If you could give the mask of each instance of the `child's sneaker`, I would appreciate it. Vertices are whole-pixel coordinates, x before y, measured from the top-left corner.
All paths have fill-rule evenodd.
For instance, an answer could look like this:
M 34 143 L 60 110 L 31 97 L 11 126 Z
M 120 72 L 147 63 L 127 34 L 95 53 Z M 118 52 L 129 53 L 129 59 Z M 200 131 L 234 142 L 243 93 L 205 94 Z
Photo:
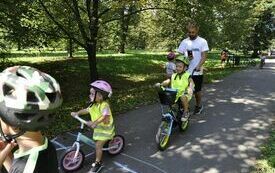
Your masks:
M 187 121 L 190 115 L 189 112 L 185 112 L 182 117 L 181 120 L 183 122 Z
M 103 167 L 101 162 L 99 162 L 95 161 L 92 165 L 92 167 L 88 173 L 98 173 L 102 168 Z
M 203 110 L 203 106 L 198 107 L 200 106 L 195 106 L 194 113 L 193 112 L 194 115 L 198 114 L 202 114 L 201 113 Z

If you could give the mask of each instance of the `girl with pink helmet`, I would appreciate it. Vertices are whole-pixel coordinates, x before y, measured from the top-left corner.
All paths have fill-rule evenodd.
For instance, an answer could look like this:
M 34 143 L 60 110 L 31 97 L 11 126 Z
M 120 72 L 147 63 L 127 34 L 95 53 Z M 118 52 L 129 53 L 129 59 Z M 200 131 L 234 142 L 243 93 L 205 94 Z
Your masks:
M 103 167 L 102 164 L 102 149 L 105 143 L 113 138 L 115 134 L 115 130 L 112 113 L 108 101 L 107 103 L 107 99 L 111 97 L 112 93 L 112 89 L 110 84 L 107 82 L 103 80 L 96 80 L 90 84 L 91 88 L 90 89 L 90 94 L 89 96 L 92 103 L 88 108 L 80 110 L 76 112 L 72 112 L 71 115 L 74 116 L 79 115 L 90 114 L 91 120 L 88 125 L 94 129 L 93 136 L 93 138 L 96 142 L 96 159 L 94 163 L 92 163 L 92 167 L 90 171 L 91 172 L 97 172 Z
M 171 78 L 172 74 L 175 73 L 176 69 L 176 64 L 175 66 L 174 60 L 176 57 L 176 55 L 171 49 L 167 56 L 168 63 L 167 61 L 165 65 L 166 75 L 167 79 Z

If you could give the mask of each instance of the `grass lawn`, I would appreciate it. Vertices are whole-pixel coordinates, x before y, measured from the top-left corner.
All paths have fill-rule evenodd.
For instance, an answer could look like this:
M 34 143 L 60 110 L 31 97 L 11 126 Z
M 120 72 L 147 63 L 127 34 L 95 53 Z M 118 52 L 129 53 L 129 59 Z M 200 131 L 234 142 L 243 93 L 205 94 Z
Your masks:
M 113 86 L 113 95 L 110 101 L 114 116 L 118 115 L 121 113 L 134 109 L 139 106 L 155 103 L 158 99 L 157 95 L 152 85 L 163 80 L 165 75 L 163 67 L 166 61 L 166 53 L 164 52 L 129 51 L 127 54 L 99 53 L 97 66 L 99 75 L 99 78 L 106 80 Z M 50 74 L 58 80 L 61 86 L 62 93 L 64 100 L 62 107 L 57 111 L 56 116 L 57 118 L 54 124 L 49 129 L 44 132 L 49 136 L 53 136 L 65 131 L 76 128 L 77 122 L 69 116 L 71 111 L 75 111 L 88 106 L 89 82 L 89 68 L 87 58 L 84 52 L 78 52 L 74 55 L 77 57 L 70 59 L 66 58 L 66 52 L 13 52 L 5 65 L 2 64 L 0 71 L 8 66 L 18 64 L 23 65 L 27 65 L 35 67 Z M 209 83 L 215 80 L 221 79 L 235 71 L 244 67 L 239 67 L 231 68 L 227 67 L 222 69 L 220 66 L 219 53 L 212 53 L 214 52 L 208 54 L 208 59 L 205 66 L 207 70 L 205 83 Z
M 254 170 L 251 172 L 254 173 L 274 173 L 275 171 L 275 142 L 274 144 L 275 138 L 275 131 L 274 127 L 271 128 L 273 128 L 271 132 L 270 136 L 266 143 L 261 147 L 262 154 L 261 158 L 258 158 Z

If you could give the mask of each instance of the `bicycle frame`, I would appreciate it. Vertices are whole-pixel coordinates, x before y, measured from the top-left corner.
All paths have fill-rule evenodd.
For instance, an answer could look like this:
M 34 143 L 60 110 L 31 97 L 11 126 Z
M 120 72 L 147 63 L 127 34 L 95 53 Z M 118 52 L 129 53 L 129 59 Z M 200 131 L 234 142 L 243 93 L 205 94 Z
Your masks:
M 169 107 L 167 111 L 164 111 L 164 107 L 165 106 L 161 105 L 161 111 L 163 120 L 164 119 L 168 119 L 170 123 L 169 130 L 168 132 L 170 136 L 171 133 L 173 128 L 173 124 L 175 121 L 178 122 L 177 117 L 175 116 L 177 116 L 172 107 L 172 106 L 169 105 Z
M 168 118 L 169 120 L 169 126 L 168 135 L 170 135 L 172 131 L 172 127 L 174 122 L 174 119 L 170 112 L 169 113 L 163 114 L 162 115 L 163 118 Z
M 93 140 L 82 133 L 84 129 L 84 126 L 87 125 L 87 121 L 86 121 L 78 116 L 73 117 L 78 120 L 81 123 L 80 130 L 77 134 L 76 140 L 71 147 L 68 148 L 74 148 L 74 147 L 76 148 L 76 152 L 74 156 L 74 160 L 76 158 L 79 152 L 81 146 L 80 143 L 81 142 L 85 143 L 85 144 L 94 148 L 95 148 L 96 145 L 94 140 Z M 106 151 L 117 147 L 117 145 L 114 145 L 114 146 L 106 148 L 102 148 L 103 151 Z

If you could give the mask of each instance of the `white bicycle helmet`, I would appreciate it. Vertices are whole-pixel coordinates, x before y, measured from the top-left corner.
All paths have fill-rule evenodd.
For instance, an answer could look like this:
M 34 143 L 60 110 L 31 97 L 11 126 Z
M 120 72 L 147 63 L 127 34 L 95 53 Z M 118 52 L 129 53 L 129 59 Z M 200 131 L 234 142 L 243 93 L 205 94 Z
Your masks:
M 14 127 L 18 127 L 22 130 L 27 131 L 36 131 L 41 129 L 47 126 L 52 122 L 54 118 L 51 113 L 62 104 L 62 100 L 60 87 L 57 81 L 53 77 L 34 68 L 26 66 L 13 66 L 15 67 L 10 67 L 3 71 L 0 75 L 0 116 L 3 121 L 8 124 Z

